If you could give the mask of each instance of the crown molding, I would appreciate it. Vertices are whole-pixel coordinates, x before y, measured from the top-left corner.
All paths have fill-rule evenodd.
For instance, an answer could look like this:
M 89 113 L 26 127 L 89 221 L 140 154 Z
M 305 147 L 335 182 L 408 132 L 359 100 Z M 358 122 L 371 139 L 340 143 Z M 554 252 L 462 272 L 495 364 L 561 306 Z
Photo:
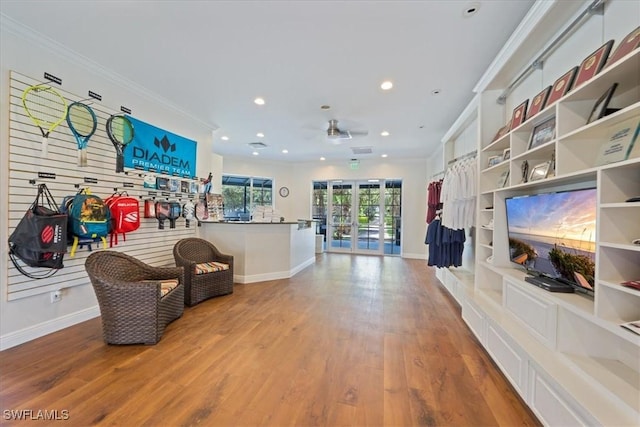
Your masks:
M 213 131 L 219 128 L 216 124 L 204 121 L 192 115 L 192 114 L 152 91 L 138 84 L 84 56 L 62 44 L 13 19 L 0 12 L 0 27 L 2 31 L 7 32 L 20 38 L 31 44 L 41 47 L 65 59 L 71 63 L 84 69 L 122 88 L 129 90 L 134 94 L 154 103 L 159 104 L 166 108 L 200 124 Z
M 533 4 L 531 8 L 502 48 L 478 82 L 472 92 L 479 93 L 484 91 L 499 72 L 508 62 L 512 56 L 522 45 L 537 25 L 543 20 L 546 15 L 556 4 L 558 0 L 548 0 L 542 1 L 538 0 Z
M 478 99 L 479 95 L 477 93 L 471 101 L 465 108 L 442 138 L 441 142 L 445 143 L 450 140 L 459 135 L 473 120 L 477 118 L 478 114 Z

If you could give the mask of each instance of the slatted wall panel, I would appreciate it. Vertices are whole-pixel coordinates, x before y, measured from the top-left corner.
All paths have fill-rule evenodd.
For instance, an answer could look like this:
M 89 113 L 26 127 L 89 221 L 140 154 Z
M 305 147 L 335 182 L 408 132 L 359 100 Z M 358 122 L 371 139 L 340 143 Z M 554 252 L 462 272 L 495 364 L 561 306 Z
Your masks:
M 152 265 L 166 265 L 173 264 L 172 248 L 176 241 L 196 234 L 196 221 L 191 221 L 191 228 L 186 228 L 184 218 L 177 219 L 176 229 L 170 229 L 166 220 L 164 230 L 159 230 L 157 220 L 143 218 L 144 199 L 150 198 L 148 189 L 143 189 L 143 176 L 140 171 L 130 170 L 125 173 L 115 174 L 115 150 L 107 135 L 105 127 L 108 117 L 117 111 L 94 100 L 85 101 L 94 111 L 98 119 L 98 128 L 87 145 L 88 166 L 83 168 L 77 166 L 77 144 L 65 121 L 49 135 L 48 154 L 46 159 L 40 158 L 42 137 L 40 131 L 31 121 L 24 110 L 21 99 L 24 89 L 40 81 L 11 71 L 10 86 L 10 121 L 9 144 L 10 148 L 9 195 L 9 235 L 34 200 L 38 187 L 28 181 L 36 179 L 36 184 L 45 182 L 59 205 L 64 196 L 74 194 L 79 190 L 73 184 L 79 184 L 80 188 L 90 187 L 92 193 L 104 198 L 112 194 L 116 188 L 120 191 L 126 190 L 130 196 L 138 197 L 140 201 L 141 228 L 126 235 L 126 243 L 119 237 L 119 244 L 111 249 L 124 252 Z M 36 280 L 24 276 L 8 261 L 8 301 L 51 291 L 90 283 L 84 268 L 84 261 L 90 253 L 85 247 L 78 249 L 73 258 L 66 254 L 64 260 L 64 268 L 51 278 Z M 85 99 L 54 85 L 55 89 L 65 97 L 68 103 Z M 184 202 L 191 196 L 172 193 L 168 200 Z M 49 172 L 57 174 L 55 179 L 38 178 L 38 172 Z M 96 178 L 99 183 L 85 184 L 84 177 Z M 133 188 L 124 188 L 124 182 L 133 184 Z M 100 245 L 93 244 L 93 250 L 102 250 Z M 39 273 L 44 269 L 27 269 Z

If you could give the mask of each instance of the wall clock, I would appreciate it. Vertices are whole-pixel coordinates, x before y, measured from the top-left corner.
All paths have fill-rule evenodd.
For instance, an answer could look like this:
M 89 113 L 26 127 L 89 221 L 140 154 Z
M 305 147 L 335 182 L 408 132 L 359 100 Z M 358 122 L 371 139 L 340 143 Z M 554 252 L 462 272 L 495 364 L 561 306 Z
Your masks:
M 285 196 L 286 198 L 289 194 L 289 189 L 286 187 L 281 187 L 279 190 L 279 195 L 284 198 Z

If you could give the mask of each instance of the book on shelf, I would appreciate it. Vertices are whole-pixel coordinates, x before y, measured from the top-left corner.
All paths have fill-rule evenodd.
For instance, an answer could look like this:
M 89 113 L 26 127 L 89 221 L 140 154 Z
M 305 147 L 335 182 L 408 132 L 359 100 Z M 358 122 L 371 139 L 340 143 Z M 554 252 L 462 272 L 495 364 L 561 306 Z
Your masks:
M 640 117 L 635 117 L 609 127 L 607 142 L 600 148 L 598 157 L 596 161 L 596 166 L 622 161 L 635 156 L 639 148 L 634 149 L 634 144 L 638 138 L 640 131 Z
M 638 335 L 640 335 L 640 320 L 636 320 L 636 321 L 621 323 L 620 326 Z

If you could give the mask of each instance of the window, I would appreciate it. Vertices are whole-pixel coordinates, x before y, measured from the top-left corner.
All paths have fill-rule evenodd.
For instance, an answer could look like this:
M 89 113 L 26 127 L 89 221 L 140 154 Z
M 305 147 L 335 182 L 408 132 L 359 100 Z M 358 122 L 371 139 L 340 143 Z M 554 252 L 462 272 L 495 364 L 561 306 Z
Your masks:
M 222 191 L 224 203 L 224 217 L 228 220 L 239 220 L 246 221 L 250 220 L 250 214 L 253 206 L 272 206 L 273 200 L 273 180 L 269 178 L 228 175 L 223 175 L 222 180 Z

